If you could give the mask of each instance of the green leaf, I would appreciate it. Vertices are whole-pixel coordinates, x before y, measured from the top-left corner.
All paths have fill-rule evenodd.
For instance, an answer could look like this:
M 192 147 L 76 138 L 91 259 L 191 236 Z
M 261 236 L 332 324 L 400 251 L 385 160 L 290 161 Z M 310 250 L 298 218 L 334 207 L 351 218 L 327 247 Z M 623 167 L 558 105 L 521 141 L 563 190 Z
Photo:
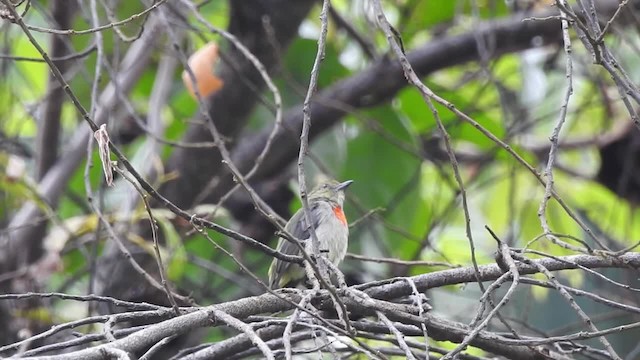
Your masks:
M 436 126 L 436 122 L 432 114 L 429 110 L 421 94 L 413 88 L 409 88 L 400 92 L 398 96 L 396 97 L 398 110 L 407 117 L 412 126 L 414 131 L 420 134 L 428 133 L 434 130 Z
M 403 36 L 411 36 L 417 32 L 431 28 L 434 25 L 451 21 L 456 15 L 456 9 L 457 5 L 456 1 L 438 1 L 422 0 L 420 1 L 414 1 L 414 3 L 406 6 L 411 8 L 410 15 L 406 21 L 406 25 L 402 30 Z
M 369 209 L 378 208 L 388 208 L 382 215 L 392 224 L 400 228 L 418 231 L 415 226 L 416 218 L 424 214 L 424 208 L 420 208 L 421 204 L 419 193 L 421 160 L 413 154 L 401 149 L 380 135 L 371 131 L 362 131 L 347 143 L 347 159 L 341 172 L 342 178 L 355 180 L 355 184 L 348 189 L 360 200 L 362 206 Z M 367 118 L 375 120 L 384 132 L 386 137 L 392 137 L 410 147 L 415 145 L 414 134 L 410 132 L 411 127 L 404 123 L 390 107 L 383 107 L 365 112 Z M 390 244 L 394 244 L 393 249 L 401 250 L 402 246 L 406 245 L 415 247 L 415 242 L 411 245 L 412 240 L 403 235 L 393 231 L 385 230 L 384 239 Z M 424 221 L 420 230 L 424 232 Z M 420 236 L 422 232 L 412 234 Z M 364 162 L 363 159 L 372 159 Z
M 486 150 L 494 148 L 497 146 L 495 142 L 482 133 L 474 126 L 464 121 L 460 126 L 456 132 L 455 140 L 465 140 L 477 146 L 482 150 Z M 484 112 L 475 115 L 473 118 L 481 126 L 499 139 L 503 138 L 505 133 L 502 122 L 497 120 L 500 116 Z
M 160 216 L 156 213 L 154 217 L 160 228 L 163 233 L 167 248 L 170 255 L 169 259 L 164 259 L 167 268 L 166 272 L 168 277 L 171 281 L 178 281 L 183 277 L 185 270 L 185 265 L 188 261 L 187 251 L 183 245 L 181 238 L 177 231 L 168 217 Z
M 290 73 L 297 82 L 305 87 L 308 85 L 310 73 L 314 63 L 317 51 L 317 41 L 308 39 L 300 38 L 293 42 L 284 58 L 284 66 Z M 339 53 L 333 43 L 328 43 L 325 49 L 325 55 L 320 65 L 320 70 L 318 76 L 318 88 L 320 89 L 333 84 L 337 81 L 349 75 L 349 71 L 339 62 Z

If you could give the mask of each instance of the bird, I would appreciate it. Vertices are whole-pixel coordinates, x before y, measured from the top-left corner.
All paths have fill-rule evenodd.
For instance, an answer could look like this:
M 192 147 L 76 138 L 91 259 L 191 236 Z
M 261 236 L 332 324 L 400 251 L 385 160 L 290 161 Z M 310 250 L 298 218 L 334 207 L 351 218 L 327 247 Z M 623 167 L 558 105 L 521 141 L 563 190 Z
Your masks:
M 347 220 L 343 210 L 345 195 L 344 190 L 352 184 L 353 180 L 341 182 L 334 180 L 327 180 L 318 184 L 308 195 L 310 215 L 319 243 L 320 253 L 336 266 L 344 259 L 347 250 L 349 229 Z M 270 289 L 274 289 L 298 286 L 306 277 L 304 266 L 274 258 L 268 272 Z M 303 207 L 292 216 L 285 226 L 285 230 L 294 237 L 302 241 L 303 246 L 308 254 L 312 254 L 311 239 L 311 228 L 306 220 Z M 301 255 L 300 248 L 294 243 L 280 236 L 277 247 L 277 251 L 289 255 Z

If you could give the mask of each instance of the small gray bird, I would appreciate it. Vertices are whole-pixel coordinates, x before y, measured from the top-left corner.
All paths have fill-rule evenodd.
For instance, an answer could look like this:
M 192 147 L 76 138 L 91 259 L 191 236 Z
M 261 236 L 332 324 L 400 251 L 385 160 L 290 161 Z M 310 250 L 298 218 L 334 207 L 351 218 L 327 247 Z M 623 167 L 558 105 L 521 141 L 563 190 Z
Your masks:
M 337 266 L 343 260 L 347 250 L 348 240 L 348 224 L 342 208 L 345 196 L 343 191 L 354 181 L 350 180 L 340 183 L 334 180 L 330 180 L 320 184 L 309 193 L 308 198 L 310 214 L 319 242 L 321 255 L 326 256 L 330 262 Z M 269 285 L 271 289 L 296 286 L 300 281 L 305 279 L 306 273 L 303 267 L 297 264 L 284 261 L 278 259 L 274 259 L 269 269 Z M 304 211 L 301 207 L 291 218 L 285 226 L 285 230 L 298 239 L 302 240 L 303 244 L 307 253 L 312 254 L 310 227 L 305 218 Z M 278 252 L 290 255 L 302 255 L 297 245 L 280 237 L 277 247 Z

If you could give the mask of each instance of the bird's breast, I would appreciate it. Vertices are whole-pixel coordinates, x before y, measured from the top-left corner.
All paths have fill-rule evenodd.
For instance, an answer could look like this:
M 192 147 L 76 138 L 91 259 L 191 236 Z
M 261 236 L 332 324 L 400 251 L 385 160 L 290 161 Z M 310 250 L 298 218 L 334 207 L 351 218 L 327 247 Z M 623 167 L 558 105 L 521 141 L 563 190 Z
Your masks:
M 342 218 L 335 213 L 334 208 L 327 204 L 330 208 L 323 212 L 326 215 L 321 218 L 317 227 L 316 232 L 320 245 L 320 250 L 324 252 L 326 257 L 334 264 L 340 263 L 344 258 L 346 254 L 348 245 L 348 226 L 344 217 L 344 213 L 340 210 Z

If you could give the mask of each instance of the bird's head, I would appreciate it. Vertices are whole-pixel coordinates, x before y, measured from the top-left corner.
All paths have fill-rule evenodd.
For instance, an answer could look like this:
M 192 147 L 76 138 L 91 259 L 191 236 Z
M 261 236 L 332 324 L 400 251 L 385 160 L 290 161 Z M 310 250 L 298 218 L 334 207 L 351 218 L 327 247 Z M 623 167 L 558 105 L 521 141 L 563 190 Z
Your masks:
M 340 182 L 333 180 L 327 180 L 318 184 L 309 194 L 308 198 L 311 202 L 312 200 L 325 199 L 334 202 L 342 206 L 344 201 L 345 196 L 344 191 L 347 187 L 353 183 L 353 180 L 343 181 L 345 182 Z

